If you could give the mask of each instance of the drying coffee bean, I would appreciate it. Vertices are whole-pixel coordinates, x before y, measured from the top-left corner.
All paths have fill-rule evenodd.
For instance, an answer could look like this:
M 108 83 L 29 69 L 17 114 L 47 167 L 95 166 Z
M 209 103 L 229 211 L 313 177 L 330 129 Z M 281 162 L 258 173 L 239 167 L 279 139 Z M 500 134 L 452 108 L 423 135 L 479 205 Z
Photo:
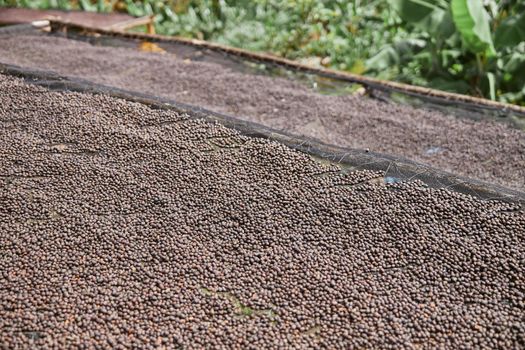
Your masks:
M 242 136 L 237 131 L 169 111 L 162 111 L 103 95 L 53 92 L 0 74 L 0 347 L 8 349 L 62 348 L 185 348 L 408 348 L 524 348 L 525 214 L 518 204 L 483 200 L 444 189 L 431 189 L 419 181 L 383 184 L 381 172 L 357 171 L 344 174 L 334 165 L 321 164 L 301 153 L 274 142 Z

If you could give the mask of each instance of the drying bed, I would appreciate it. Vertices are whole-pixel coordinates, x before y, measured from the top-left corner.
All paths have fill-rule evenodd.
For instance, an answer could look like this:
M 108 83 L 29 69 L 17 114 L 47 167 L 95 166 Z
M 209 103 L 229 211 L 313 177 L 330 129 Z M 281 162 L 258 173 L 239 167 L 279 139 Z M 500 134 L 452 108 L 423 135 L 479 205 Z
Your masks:
M 164 109 L 190 115 L 194 118 L 204 119 L 210 122 L 217 122 L 229 128 L 237 130 L 246 136 L 269 139 L 305 153 L 322 162 L 328 162 L 338 165 L 342 171 L 361 170 L 380 171 L 383 175 L 383 183 L 394 183 L 404 181 L 420 180 L 426 185 L 433 188 L 444 188 L 465 194 L 469 194 L 481 199 L 498 200 L 513 202 L 521 205 L 525 203 L 525 193 L 500 186 L 448 173 L 401 157 L 364 150 L 344 148 L 315 141 L 311 139 L 290 134 L 256 123 L 243 120 L 227 115 L 208 110 L 202 107 L 185 104 L 172 100 L 152 95 L 134 92 L 109 86 L 98 84 L 81 79 L 62 76 L 55 73 L 38 70 L 34 70 L 0 63 L 0 73 L 22 78 L 28 83 L 42 86 L 55 91 L 70 91 L 109 95 L 132 102 L 138 102 L 154 109 Z
M 331 162 L 318 162 L 307 155 L 270 140 L 246 136 L 231 128 L 168 109 L 153 108 L 107 95 L 53 91 L 10 76 L 0 75 L 0 330 L 0 345 L 7 348 L 59 347 L 182 348 L 222 347 L 233 348 L 303 348 L 307 347 L 358 348 L 518 348 L 524 346 L 525 213 L 517 202 L 486 201 L 445 189 L 430 188 L 420 181 L 384 184 L 382 172 L 367 170 L 345 171 Z
M 99 35 L 86 37 L 97 44 L 53 36 L 13 35 L 0 36 L 1 62 L 58 72 L 62 74 L 83 78 L 103 84 L 156 95 L 186 103 L 202 106 L 214 111 L 231 115 L 299 135 L 303 135 L 335 145 L 399 155 L 451 172 L 521 190 L 525 189 L 525 132 L 508 124 L 486 119 L 475 121 L 421 108 L 417 108 L 360 96 L 327 96 L 291 80 L 253 74 L 236 70 L 216 53 L 212 57 L 221 65 L 198 60 L 209 54 L 204 50 L 190 50 L 179 54 L 139 52 L 140 41 L 132 38 Z M 166 42 L 158 41 L 158 45 L 166 48 Z M 129 47 L 114 47 L 118 43 Z M 512 113 L 501 108 L 502 113 Z M 83 37 L 77 33 L 74 38 Z
M 116 29 L 110 30 L 90 27 L 57 20 L 51 20 L 45 31 L 98 45 L 125 47 L 136 47 L 137 40 L 143 43 L 155 43 L 155 48 L 179 55 L 188 55 L 201 61 L 212 62 L 228 66 L 237 71 L 247 70 L 253 73 L 276 75 L 283 75 L 298 81 L 310 80 L 316 89 L 325 93 L 336 93 L 342 89 L 349 89 L 348 83 L 354 83 L 366 88 L 366 92 L 373 96 L 379 91 L 384 93 L 381 99 L 389 98 L 396 99 L 393 95 L 411 96 L 415 99 L 407 99 L 407 102 L 418 104 L 424 101 L 437 108 L 442 107 L 461 115 L 470 110 L 470 115 L 476 113 L 501 117 L 508 120 L 512 119 L 520 124 L 518 118 L 525 118 L 525 107 L 486 99 L 391 81 L 387 81 L 356 74 L 305 64 L 269 54 L 244 50 L 211 42 L 174 36 L 166 36 L 136 32 L 128 32 Z M 239 62 L 246 66 L 240 68 Z M 320 85 L 316 86 L 318 81 Z

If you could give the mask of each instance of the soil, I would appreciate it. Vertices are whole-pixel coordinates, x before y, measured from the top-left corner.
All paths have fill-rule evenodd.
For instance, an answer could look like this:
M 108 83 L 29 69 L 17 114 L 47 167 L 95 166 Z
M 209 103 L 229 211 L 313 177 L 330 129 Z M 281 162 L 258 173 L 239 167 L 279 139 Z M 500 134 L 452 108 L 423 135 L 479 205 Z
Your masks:
M 318 163 L 308 156 L 277 143 L 239 135 L 237 131 L 169 111 L 152 110 L 143 105 L 106 96 L 50 91 L 0 74 L 0 348 L 137 348 L 148 349 L 171 348 L 393 348 L 524 348 L 525 214 L 516 204 L 482 200 L 443 189 L 430 189 L 420 182 L 383 184 L 381 173 L 367 171 L 343 172 L 335 165 Z
M 238 73 L 215 64 L 185 60 L 172 54 L 142 52 L 132 49 L 93 46 L 87 43 L 63 38 L 29 36 L 0 36 L 0 61 L 27 67 L 50 70 L 66 75 L 79 77 L 99 83 L 131 90 L 150 93 L 232 115 L 296 134 L 311 137 L 328 143 L 346 147 L 365 149 L 403 156 L 451 172 L 521 190 L 525 190 L 525 133 L 502 123 L 461 119 L 439 112 L 405 106 L 357 96 L 329 96 L 320 94 L 296 82 L 287 79 Z

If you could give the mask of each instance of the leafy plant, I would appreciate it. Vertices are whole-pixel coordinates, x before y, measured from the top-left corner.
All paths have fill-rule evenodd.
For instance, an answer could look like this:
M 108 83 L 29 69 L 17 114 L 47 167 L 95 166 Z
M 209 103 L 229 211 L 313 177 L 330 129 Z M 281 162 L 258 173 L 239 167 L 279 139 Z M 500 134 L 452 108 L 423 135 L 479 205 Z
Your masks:
M 403 21 L 402 25 L 410 32 L 406 39 L 395 39 L 367 61 L 368 72 L 372 74 L 385 74 L 384 67 L 391 67 L 385 78 L 400 80 L 445 90 L 469 94 L 514 103 L 524 103 L 525 83 L 525 59 L 523 50 L 525 45 L 525 4 L 511 1 L 453 0 L 388 0 Z
M 477 54 L 495 55 L 495 53 L 490 30 L 490 19 L 488 13 L 484 8 L 481 0 L 452 0 L 450 5 L 456 27 L 461 34 L 464 43 L 468 50 Z

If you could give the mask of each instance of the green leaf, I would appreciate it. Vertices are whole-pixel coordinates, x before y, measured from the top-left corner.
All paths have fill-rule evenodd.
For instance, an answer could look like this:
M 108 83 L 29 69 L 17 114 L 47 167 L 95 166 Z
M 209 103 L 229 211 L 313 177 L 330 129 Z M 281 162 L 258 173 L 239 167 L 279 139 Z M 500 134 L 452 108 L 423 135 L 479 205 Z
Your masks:
M 482 0 L 451 0 L 451 8 L 454 22 L 458 30 L 461 34 L 463 41 L 468 49 L 475 53 L 485 53 L 490 56 L 496 54 L 492 40 L 490 28 L 490 19 L 488 14 L 485 10 L 483 6 Z
M 432 35 L 439 35 L 440 37 L 447 38 L 454 33 L 454 25 L 452 21 L 450 13 L 447 8 L 446 9 L 434 3 L 440 1 L 418 0 L 388 0 L 390 4 L 397 12 L 402 19 L 406 22 L 412 24 L 417 28 Z M 440 5 L 445 5 L 441 3 Z
M 383 70 L 387 68 L 398 64 L 400 60 L 399 54 L 398 53 L 393 46 L 389 45 L 382 49 L 375 55 L 366 61 L 366 66 L 368 70 L 374 70 L 379 71 Z
M 492 100 L 496 100 L 496 83 L 495 76 L 493 73 L 489 72 L 486 75 L 488 82 L 490 95 L 490 99 Z
M 499 101 L 507 103 L 515 103 L 517 104 L 518 102 L 523 100 L 524 96 L 525 95 L 523 91 L 518 91 L 520 92 L 509 92 L 499 95 Z
M 139 17 L 144 15 L 144 12 L 142 8 L 138 6 L 131 0 L 125 0 L 126 5 L 128 13 L 132 15 L 132 16 Z
M 525 12 L 520 15 L 511 16 L 505 19 L 498 27 L 495 34 L 495 46 L 499 48 L 518 45 L 521 42 L 525 41 Z
M 81 9 L 85 10 L 86 11 L 96 12 L 97 8 L 96 6 L 91 4 L 89 0 L 80 0 L 80 5 Z
M 106 10 L 106 5 L 105 0 L 97 0 L 97 3 L 96 8 L 97 12 L 105 12 Z M 111 10 L 111 8 L 108 8 L 108 10 Z M 109 4 L 108 5 L 109 7 Z
M 516 73 L 514 74 L 519 75 L 520 71 L 522 72 L 522 69 L 525 69 L 525 54 L 523 53 L 515 52 L 507 58 L 503 68 L 505 72 L 512 73 Z
M 463 53 L 459 50 L 455 49 L 444 49 L 440 51 L 440 52 L 442 64 L 444 67 L 448 67 L 457 62 L 457 58 Z

